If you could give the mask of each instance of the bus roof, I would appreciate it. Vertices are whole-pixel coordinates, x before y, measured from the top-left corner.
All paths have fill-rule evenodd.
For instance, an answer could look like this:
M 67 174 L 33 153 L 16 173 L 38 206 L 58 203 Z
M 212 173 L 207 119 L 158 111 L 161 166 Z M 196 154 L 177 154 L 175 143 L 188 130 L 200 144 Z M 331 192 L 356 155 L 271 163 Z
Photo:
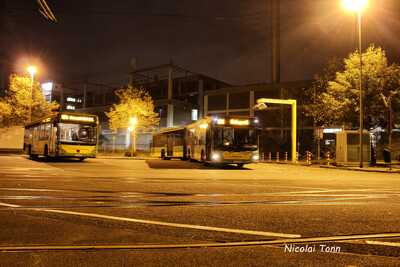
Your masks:
M 70 112 L 57 112 L 52 114 L 41 118 L 25 125 L 25 128 L 27 128 L 45 123 L 51 122 L 55 120 L 58 120 L 62 118 L 62 115 L 77 117 L 88 117 L 95 118 L 93 123 L 97 123 L 98 122 L 97 115 L 80 113 Z
M 185 127 L 173 127 L 169 128 L 165 128 L 154 134 L 158 135 L 156 134 L 162 134 L 176 132 L 185 130 Z

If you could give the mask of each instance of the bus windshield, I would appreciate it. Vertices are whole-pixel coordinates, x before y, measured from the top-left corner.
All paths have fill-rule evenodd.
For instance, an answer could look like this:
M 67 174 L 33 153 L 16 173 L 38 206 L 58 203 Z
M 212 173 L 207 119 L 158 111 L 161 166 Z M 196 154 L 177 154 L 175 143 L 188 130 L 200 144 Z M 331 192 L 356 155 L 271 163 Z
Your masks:
M 221 127 L 217 127 L 213 129 L 213 135 L 214 147 L 223 150 L 234 150 L 236 151 L 257 150 L 257 139 L 256 130 L 253 128 L 243 128 Z
M 92 144 L 96 144 L 96 127 L 91 125 L 79 124 L 63 123 L 59 123 L 59 129 L 60 133 L 59 137 L 61 142 L 76 143 L 82 144 L 83 143 Z

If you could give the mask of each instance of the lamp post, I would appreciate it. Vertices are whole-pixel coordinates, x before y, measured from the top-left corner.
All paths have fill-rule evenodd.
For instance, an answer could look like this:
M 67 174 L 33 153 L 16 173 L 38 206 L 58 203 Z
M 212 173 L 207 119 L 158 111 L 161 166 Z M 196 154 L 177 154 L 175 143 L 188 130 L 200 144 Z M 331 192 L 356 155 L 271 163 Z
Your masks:
M 31 79 L 30 92 L 29 109 L 28 113 L 29 117 L 29 122 L 33 121 L 32 120 L 32 105 L 33 99 L 32 101 L 33 96 L 33 92 L 34 78 L 35 73 L 36 75 L 37 69 L 36 67 L 31 65 L 31 66 L 28 67 L 27 70 L 30 75 Z
M 359 87 L 359 94 L 360 102 L 359 107 L 360 111 L 359 122 L 359 136 L 360 156 L 359 154 L 360 160 L 360 168 L 363 168 L 363 131 L 364 125 L 363 127 L 364 120 L 363 97 L 362 85 L 363 77 L 363 70 L 362 66 L 363 62 L 362 55 L 362 15 L 363 11 L 367 8 L 368 4 L 368 0 L 342 0 L 343 7 L 347 10 L 353 12 L 357 13 L 358 29 L 358 49 L 360 57 L 360 64 Z
M 136 151 L 136 128 L 138 121 L 139 120 L 135 117 L 131 117 L 129 123 L 129 128 L 128 128 L 131 134 L 131 156 L 133 157 Z

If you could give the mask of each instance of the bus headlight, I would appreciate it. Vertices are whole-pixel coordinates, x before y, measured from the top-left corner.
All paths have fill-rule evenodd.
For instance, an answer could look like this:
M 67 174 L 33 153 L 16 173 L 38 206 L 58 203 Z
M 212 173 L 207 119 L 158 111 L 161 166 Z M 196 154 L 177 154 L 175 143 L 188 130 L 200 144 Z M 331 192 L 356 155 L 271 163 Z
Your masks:
M 253 162 L 254 161 L 258 161 L 259 159 L 259 155 L 258 154 L 254 154 L 252 157 Z
M 221 159 L 221 155 L 219 153 L 213 152 L 211 156 L 212 161 L 220 161 Z

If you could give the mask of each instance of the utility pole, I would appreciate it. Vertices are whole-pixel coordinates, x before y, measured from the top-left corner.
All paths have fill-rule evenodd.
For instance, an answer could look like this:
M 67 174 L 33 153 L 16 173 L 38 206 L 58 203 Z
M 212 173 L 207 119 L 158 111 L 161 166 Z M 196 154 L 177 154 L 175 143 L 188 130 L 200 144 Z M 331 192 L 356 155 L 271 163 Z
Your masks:
M 271 20 L 270 22 L 271 26 L 271 60 L 270 64 L 271 74 L 271 81 L 274 85 L 278 85 L 281 81 L 280 62 L 280 0 L 270 0 Z M 283 132 L 284 124 L 284 107 L 280 105 L 280 129 L 281 127 L 280 135 L 282 141 L 284 137 L 284 130 Z M 279 96 L 282 100 L 284 96 L 283 88 L 279 88 Z
M 272 37 L 271 56 L 271 79 L 274 84 L 280 83 L 281 76 L 280 69 L 280 0 L 270 0 L 271 16 L 271 33 Z
M 167 96 L 168 96 L 167 115 L 167 127 L 173 127 L 174 121 L 174 114 L 173 95 L 173 66 L 171 61 L 169 68 L 168 66 L 168 92 Z
M 0 96 L 1 94 L 3 89 L 4 91 L 7 85 L 7 72 L 8 66 L 6 51 L 6 43 L 5 45 L 7 33 L 6 30 L 6 7 L 5 0 L 0 0 Z

